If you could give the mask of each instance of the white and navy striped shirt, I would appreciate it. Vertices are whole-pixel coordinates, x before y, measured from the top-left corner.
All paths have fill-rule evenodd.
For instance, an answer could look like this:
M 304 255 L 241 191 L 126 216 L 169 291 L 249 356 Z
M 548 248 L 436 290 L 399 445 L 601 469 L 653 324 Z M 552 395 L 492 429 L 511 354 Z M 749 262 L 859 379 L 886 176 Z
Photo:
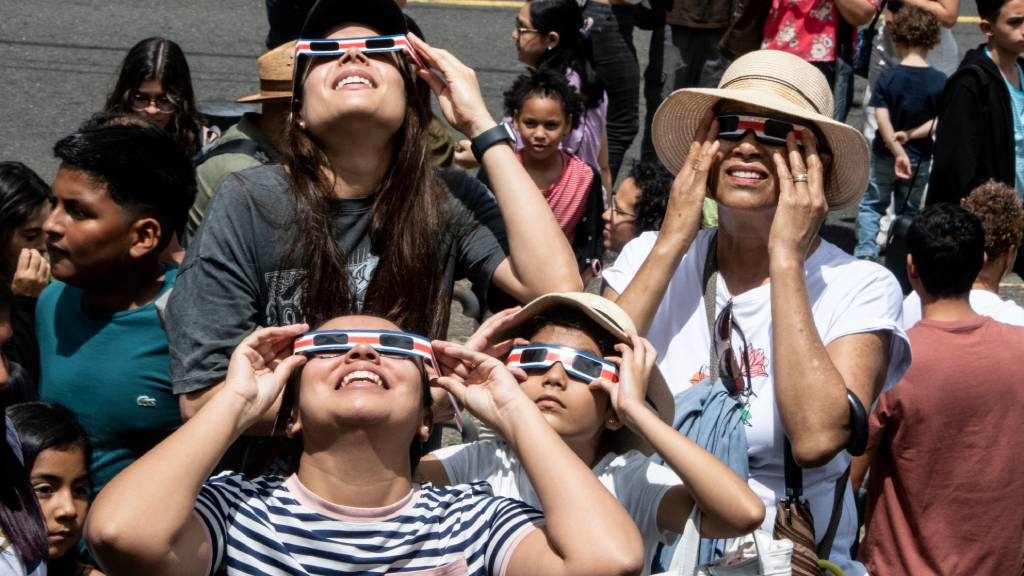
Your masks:
M 209 479 L 199 492 L 195 510 L 207 528 L 212 548 L 212 562 L 207 574 L 250 575 L 407 574 L 439 576 L 503 574 L 516 545 L 544 519 L 541 513 L 521 502 L 493 496 L 487 483 L 440 488 L 427 484 L 416 486 L 405 498 L 387 507 L 370 509 L 345 507 L 327 502 L 306 489 L 294 475 L 286 479 L 269 475 L 247 481 L 242 475 L 228 472 Z

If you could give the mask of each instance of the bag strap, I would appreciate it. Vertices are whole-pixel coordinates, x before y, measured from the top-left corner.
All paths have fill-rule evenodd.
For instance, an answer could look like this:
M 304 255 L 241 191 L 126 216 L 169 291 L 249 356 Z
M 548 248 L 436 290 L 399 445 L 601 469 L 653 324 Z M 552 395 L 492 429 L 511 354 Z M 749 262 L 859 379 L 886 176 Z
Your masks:
M 271 163 L 270 157 L 255 141 L 248 139 L 234 139 L 219 144 L 202 153 L 193 163 L 197 166 L 214 157 L 226 154 L 241 154 L 252 157 L 262 164 L 267 164 Z
M 704 301 L 709 331 L 710 353 L 709 376 L 713 383 L 719 378 L 717 348 L 714 336 L 714 327 L 717 297 L 717 230 L 714 230 L 710 239 L 703 272 L 703 283 L 705 287 L 704 296 Z
M 842 514 L 842 508 L 845 495 L 845 489 L 851 472 L 851 468 L 849 465 L 846 470 L 837 479 L 835 484 L 833 508 L 829 523 L 824 536 L 818 547 L 818 557 L 822 559 L 828 559 L 830 555 L 832 546 Z

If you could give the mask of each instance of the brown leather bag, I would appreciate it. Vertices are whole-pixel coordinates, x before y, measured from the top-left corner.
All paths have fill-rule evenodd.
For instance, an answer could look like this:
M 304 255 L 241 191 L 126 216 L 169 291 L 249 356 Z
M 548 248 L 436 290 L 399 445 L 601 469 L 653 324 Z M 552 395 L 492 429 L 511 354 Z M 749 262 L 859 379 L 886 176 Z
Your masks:
M 729 25 L 726 29 L 719 44 L 719 50 L 726 59 L 733 60 L 748 52 L 760 49 L 764 39 L 764 27 L 773 4 L 772 0 L 733 0 L 733 6 Z

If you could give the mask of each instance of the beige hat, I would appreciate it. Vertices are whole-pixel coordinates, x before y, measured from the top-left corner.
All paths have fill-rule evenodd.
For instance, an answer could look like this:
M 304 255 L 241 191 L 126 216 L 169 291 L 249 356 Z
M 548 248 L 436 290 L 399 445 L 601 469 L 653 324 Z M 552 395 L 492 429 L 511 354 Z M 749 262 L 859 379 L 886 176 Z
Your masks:
M 636 332 L 635 325 L 627 313 L 614 303 L 598 295 L 580 292 L 563 292 L 543 295 L 530 302 L 495 334 L 495 340 L 499 341 L 522 336 L 521 331 L 535 316 L 552 309 L 569 308 L 579 311 L 591 319 L 615 339 L 626 344 L 631 344 L 625 330 Z M 646 398 L 648 404 L 663 422 L 672 425 L 674 418 L 674 399 L 659 369 L 654 365 L 648 383 Z M 624 426 L 611 434 L 610 448 L 617 453 L 623 453 L 633 448 L 649 455 L 652 451 L 651 447 L 640 437 Z
M 830 210 L 842 209 L 858 200 L 865 191 L 869 176 L 869 149 L 867 141 L 856 129 L 832 119 L 833 109 L 832 91 L 824 75 L 811 64 L 790 53 L 773 50 L 757 50 L 746 54 L 735 60 L 725 72 L 717 88 L 686 88 L 673 92 L 658 108 L 652 123 L 652 138 L 659 160 L 675 174 L 680 170 L 707 110 L 713 109 L 721 99 L 765 108 L 814 123 L 824 136 L 832 152 L 831 174 L 826 187 L 826 197 Z
M 260 89 L 259 93 L 237 99 L 237 102 L 259 102 L 277 99 L 290 99 L 292 95 L 292 80 L 296 40 L 281 45 L 265 53 L 258 58 Z

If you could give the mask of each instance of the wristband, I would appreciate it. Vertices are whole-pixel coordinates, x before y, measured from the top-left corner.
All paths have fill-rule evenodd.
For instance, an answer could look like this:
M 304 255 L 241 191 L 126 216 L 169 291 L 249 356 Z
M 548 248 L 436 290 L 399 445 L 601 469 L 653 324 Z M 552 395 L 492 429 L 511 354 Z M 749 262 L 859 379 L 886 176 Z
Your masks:
M 495 126 L 485 131 L 471 140 L 471 150 L 477 162 L 482 162 L 482 156 L 488 149 L 497 144 L 505 142 L 511 145 L 515 142 L 515 135 L 510 126 L 505 123 L 500 123 Z

